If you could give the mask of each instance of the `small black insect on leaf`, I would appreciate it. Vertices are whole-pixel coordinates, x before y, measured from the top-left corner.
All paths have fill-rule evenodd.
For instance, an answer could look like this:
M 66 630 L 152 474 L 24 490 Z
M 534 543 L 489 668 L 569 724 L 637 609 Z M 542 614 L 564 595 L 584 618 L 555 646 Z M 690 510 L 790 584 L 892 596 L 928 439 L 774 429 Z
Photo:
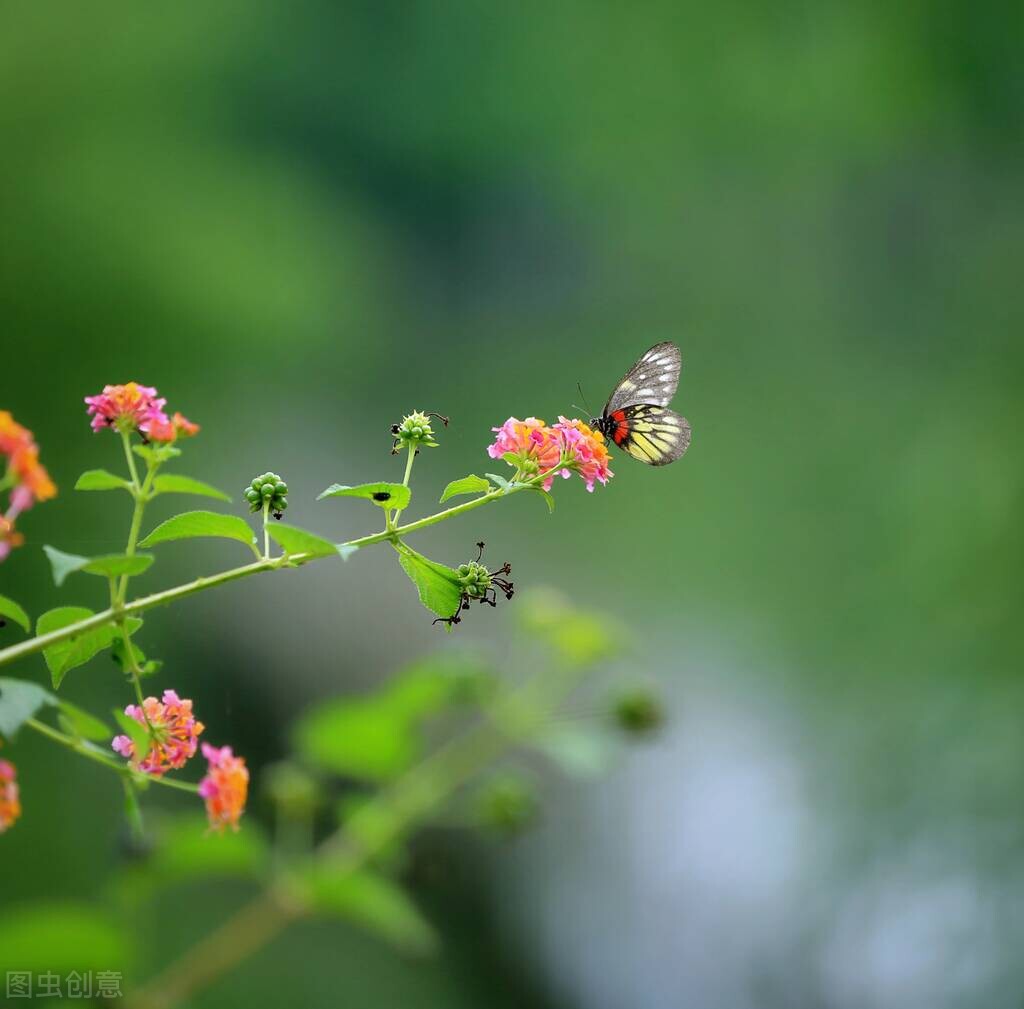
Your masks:
M 381 502 L 385 502 L 391 499 L 391 494 L 388 492 L 381 491 L 373 493 L 372 497 L 374 501 Z

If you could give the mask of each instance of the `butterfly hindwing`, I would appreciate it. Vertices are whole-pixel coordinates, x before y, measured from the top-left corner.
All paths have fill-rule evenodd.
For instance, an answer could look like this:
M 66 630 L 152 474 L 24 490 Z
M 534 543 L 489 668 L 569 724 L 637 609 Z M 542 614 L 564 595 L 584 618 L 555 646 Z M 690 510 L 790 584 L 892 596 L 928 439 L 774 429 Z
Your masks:
M 681 368 L 681 356 L 678 348 L 672 342 L 664 342 L 651 346 L 629 370 L 613 391 L 603 411 L 606 416 L 622 408 L 638 404 L 651 404 L 665 408 L 677 391 Z
M 642 403 L 617 409 L 608 414 L 608 434 L 615 444 L 639 461 L 656 466 L 665 465 L 679 459 L 686 451 L 690 444 L 691 430 L 687 420 L 670 409 L 650 403 Z

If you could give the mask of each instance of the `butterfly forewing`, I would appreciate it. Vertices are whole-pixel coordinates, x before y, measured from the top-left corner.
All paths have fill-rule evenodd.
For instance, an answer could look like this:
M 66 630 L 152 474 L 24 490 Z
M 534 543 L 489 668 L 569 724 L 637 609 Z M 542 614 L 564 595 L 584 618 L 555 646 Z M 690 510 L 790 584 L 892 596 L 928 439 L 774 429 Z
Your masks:
M 687 420 L 670 409 L 652 404 L 637 404 L 614 411 L 611 416 L 610 436 L 615 444 L 641 462 L 656 466 L 665 465 L 679 459 L 686 451 L 690 444 L 691 430 Z
M 652 347 L 634 364 L 612 392 L 604 411 L 606 416 L 622 408 L 638 404 L 651 404 L 665 408 L 676 393 L 681 369 L 681 356 L 677 347 L 670 342 L 663 342 Z

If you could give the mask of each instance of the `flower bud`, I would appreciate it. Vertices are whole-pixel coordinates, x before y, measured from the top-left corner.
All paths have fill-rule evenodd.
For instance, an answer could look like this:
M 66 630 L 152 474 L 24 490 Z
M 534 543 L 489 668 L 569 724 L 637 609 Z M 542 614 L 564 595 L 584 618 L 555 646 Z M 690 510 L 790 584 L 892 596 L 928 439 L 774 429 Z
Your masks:
M 460 585 L 464 593 L 471 598 L 482 598 L 491 585 L 491 576 L 486 567 L 477 561 L 471 561 L 459 566 L 458 571 Z
M 665 720 L 665 712 L 660 698 L 651 691 L 641 688 L 636 688 L 620 695 L 614 702 L 613 711 L 615 720 L 621 729 L 631 734 L 641 735 L 651 733 L 662 725 Z
M 506 773 L 483 786 L 476 798 L 476 818 L 480 824 L 507 836 L 520 833 L 536 821 L 539 811 L 539 804 L 535 789 L 531 782 L 519 774 Z
M 277 520 L 281 518 L 288 505 L 287 498 L 288 488 L 286 483 L 275 473 L 267 472 L 253 479 L 248 487 L 244 490 L 243 494 L 250 507 L 250 511 L 254 513 L 260 512 L 266 503 L 269 510 Z
M 404 447 L 410 447 L 416 450 L 422 446 L 431 447 L 437 447 L 431 422 L 431 418 L 436 418 L 446 427 L 448 423 L 448 419 L 437 413 L 425 413 L 418 411 L 414 411 L 402 419 L 401 423 L 392 425 L 391 432 L 395 440 L 393 448 L 394 453 Z

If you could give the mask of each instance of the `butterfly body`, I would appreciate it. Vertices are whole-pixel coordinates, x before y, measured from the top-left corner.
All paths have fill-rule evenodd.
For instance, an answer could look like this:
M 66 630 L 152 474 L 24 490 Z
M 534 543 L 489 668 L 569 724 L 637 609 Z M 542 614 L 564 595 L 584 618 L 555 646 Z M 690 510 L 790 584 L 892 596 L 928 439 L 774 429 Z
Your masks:
M 668 341 L 653 346 L 639 358 L 613 390 L 601 416 L 591 420 L 591 425 L 621 449 L 640 461 L 653 466 L 667 465 L 681 457 L 690 445 L 691 431 L 688 421 L 670 408 L 668 404 L 676 392 L 681 368 L 681 356 L 677 347 Z

